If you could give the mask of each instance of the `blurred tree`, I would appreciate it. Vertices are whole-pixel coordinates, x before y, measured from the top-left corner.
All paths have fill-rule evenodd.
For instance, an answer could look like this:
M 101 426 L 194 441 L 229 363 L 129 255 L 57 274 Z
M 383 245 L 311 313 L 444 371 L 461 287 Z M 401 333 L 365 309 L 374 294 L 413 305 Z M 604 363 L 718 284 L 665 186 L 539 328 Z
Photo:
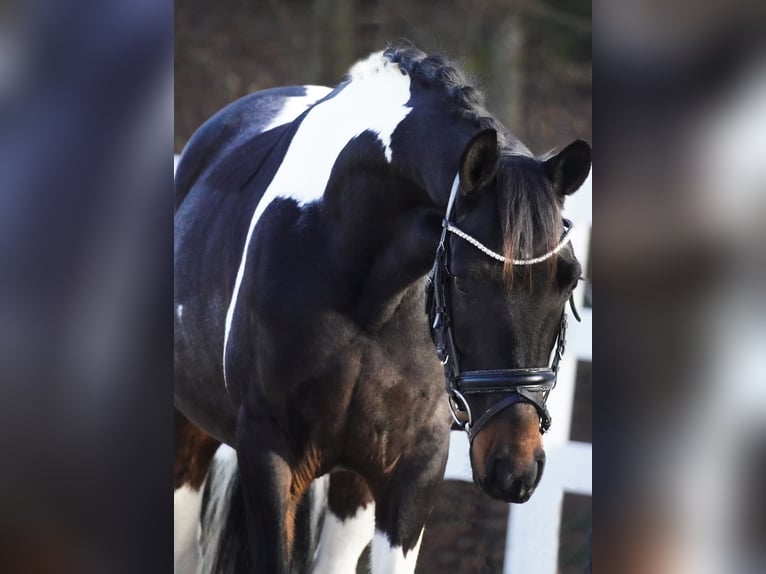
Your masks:
M 259 2 L 238 0 L 176 0 L 175 70 L 176 78 L 176 152 L 204 120 L 226 104 L 247 93 L 275 85 L 310 83 L 336 84 L 354 61 L 399 39 L 408 39 L 425 51 L 437 51 L 459 59 L 487 94 L 488 107 L 537 154 L 567 143 L 575 137 L 591 138 L 591 6 L 589 0 L 479 0 L 467 6 L 455 0 L 408 2 L 397 0 L 274 0 Z

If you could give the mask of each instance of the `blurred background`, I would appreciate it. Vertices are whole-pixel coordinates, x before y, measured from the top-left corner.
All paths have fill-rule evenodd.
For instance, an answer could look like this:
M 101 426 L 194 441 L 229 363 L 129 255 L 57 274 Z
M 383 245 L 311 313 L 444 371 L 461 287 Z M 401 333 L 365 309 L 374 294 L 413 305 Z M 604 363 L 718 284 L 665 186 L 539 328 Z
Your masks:
M 355 61 L 394 42 L 405 38 L 426 52 L 438 52 L 458 60 L 486 92 L 488 108 L 538 154 L 568 143 L 577 136 L 591 141 L 591 4 L 589 0 L 482 0 L 468 4 L 455 0 L 432 0 L 413 2 L 377 0 L 282 0 L 260 1 L 230 0 L 176 0 L 175 5 L 174 81 L 175 91 L 175 149 L 178 154 L 197 126 L 226 104 L 246 94 L 277 85 L 307 84 L 336 85 Z
M 178 154 L 197 126 L 225 105 L 246 94 L 278 85 L 307 84 L 336 85 L 354 62 L 403 38 L 427 52 L 438 52 L 455 59 L 485 92 L 487 107 L 537 154 L 566 145 L 577 137 L 591 141 L 591 0 L 484 0 L 468 4 L 454 0 L 411 2 L 376 0 L 278 0 L 257 2 L 238 0 L 177 0 L 175 4 L 174 80 L 175 90 L 175 150 Z M 507 544 L 527 545 L 529 540 L 509 535 L 512 506 L 491 499 L 474 487 L 468 472 L 459 480 L 445 480 L 426 529 L 417 569 L 419 574 L 448 572 L 470 574 L 504 572 Z M 592 522 L 590 496 L 553 491 L 535 495 L 556 498 L 553 511 L 560 514 L 560 538 L 555 531 L 558 520 L 551 521 L 554 571 L 541 565 L 527 574 L 554 574 L 557 549 L 559 573 L 581 573 L 589 554 L 589 531 Z M 572 376 L 561 384 L 572 385 L 577 378 L 571 434 L 568 429 L 562 438 L 591 443 L 591 356 L 571 365 Z M 583 193 L 583 211 L 590 213 L 590 190 Z M 369 559 L 365 554 L 360 561 L 360 572 L 366 572 Z M 578 251 L 586 268 L 589 258 Z
M 594 213 L 598 226 L 594 247 L 602 312 L 595 326 L 594 345 L 600 357 L 594 401 L 594 432 L 598 449 L 594 462 L 595 512 L 599 526 L 593 561 L 607 572 L 711 572 L 750 573 L 766 571 L 764 482 L 766 379 L 761 366 L 766 337 L 764 250 L 766 203 L 766 101 L 765 3 L 749 1 L 649 2 L 622 0 L 598 4 L 594 10 L 595 130 L 602 145 L 597 159 L 598 183 L 594 191 Z

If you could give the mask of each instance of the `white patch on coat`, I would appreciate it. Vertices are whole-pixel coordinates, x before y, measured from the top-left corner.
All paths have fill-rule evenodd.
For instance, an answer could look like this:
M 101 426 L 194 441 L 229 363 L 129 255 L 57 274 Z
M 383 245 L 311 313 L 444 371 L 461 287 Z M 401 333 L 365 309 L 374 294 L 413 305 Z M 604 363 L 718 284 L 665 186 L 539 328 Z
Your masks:
M 179 304 L 176 309 L 176 314 L 178 319 L 180 320 L 182 319 L 183 309 L 183 305 L 181 304 Z
M 303 86 L 306 90 L 306 94 L 301 97 L 290 97 L 285 99 L 284 105 L 280 111 L 263 129 L 264 132 L 293 121 L 303 113 L 311 106 L 331 92 L 331 88 L 323 86 L 307 85 Z
M 352 80 L 357 81 L 389 71 L 389 67 L 397 73 L 402 74 L 402 70 L 398 65 L 393 63 L 383 55 L 383 50 L 372 54 L 368 57 L 355 63 L 350 69 L 348 75 Z
M 371 558 L 372 574 L 414 574 L 415 568 L 423 534 L 422 530 L 415 547 L 405 554 L 402 546 L 391 546 L 388 536 L 384 533 L 376 529 L 373 537 Z
M 391 136 L 396 128 L 412 109 L 406 105 L 410 99 L 410 77 L 402 74 L 397 65 L 390 63 L 384 66 L 378 64 L 376 73 L 362 76 L 349 82 L 337 95 L 312 107 L 306 115 L 294 136 L 277 172 L 252 215 L 226 316 L 223 351 L 223 372 L 225 385 L 229 388 L 226 373 L 226 357 L 230 331 L 247 262 L 247 256 L 253 232 L 262 213 L 277 198 L 290 198 L 302 205 L 318 200 L 323 196 L 333 167 L 338 156 L 352 139 L 367 131 L 375 133 L 383 145 L 386 159 L 392 161 Z
M 310 517 L 310 535 L 314 548 L 318 545 L 321 534 L 319 531 L 319 524 L 325 513 L 325 510 L 328 506 L 328 500 L 330 477 L 329 473 L 314 479 L 310 487 L 311 502 Z
M 360 555 L 372 538 L 374 530 L 375 516 L 373 502 L 358 509 L 354 516 L 342 520 L 328 510 L 326 514 L 312 571 L 315 574 L 355 574 Z
M 198 572 L 201 558 L 197 535 L 204 483 L 200 490 L 194 490 L 189 485 L 185 485 L 174 491 L 174 540 L 173 553 L 175 574 L 194 574 Z

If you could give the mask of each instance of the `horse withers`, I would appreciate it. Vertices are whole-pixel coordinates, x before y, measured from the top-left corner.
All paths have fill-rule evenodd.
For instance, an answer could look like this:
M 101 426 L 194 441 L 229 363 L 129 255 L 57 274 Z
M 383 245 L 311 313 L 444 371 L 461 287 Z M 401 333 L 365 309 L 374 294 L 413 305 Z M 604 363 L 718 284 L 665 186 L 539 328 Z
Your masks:
M 579 187 L 590 170 L 590 146 L 578 140 L 551 156 L 538 159 L 483 107 L 481 96 L 447 60 L 407 47 L 392 47 L 355 65 L 339 86 L 279 88 L 251 95 L 223 109 L 200 128 L 184 150 L 176 176 L 175 257 L 175 404 L 180 411 L 209 434 L 236 449 L 253 571 L 283 574 L 300 569 L 296 546 L 296 515 L 314 478 L 330 473 L 329 509 L 315 559 L 314 571 L 352 572 L 350 553 L 333 551 L 332 540 L 349 540 L 358 532 L 372 532 L 372 572 L 412 572 L 422 531 L 446 463 L 451 420 L 469 433 L 474 480 L 488 495 L 510 502 L 526 502 L 541 478 L 544 461 L 542 433 L 551 422 L 544 403 L 554 383 L 566 325 L 565 305 L 581 274 L 568 240 L 570 228 L 560 217 L 564 198 Z

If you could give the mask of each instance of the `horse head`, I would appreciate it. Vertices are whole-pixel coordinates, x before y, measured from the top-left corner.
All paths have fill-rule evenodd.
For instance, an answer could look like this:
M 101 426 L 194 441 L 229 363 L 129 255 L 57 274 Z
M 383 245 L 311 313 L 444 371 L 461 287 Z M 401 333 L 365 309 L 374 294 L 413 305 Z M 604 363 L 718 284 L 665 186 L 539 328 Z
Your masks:
M 464 148 L 444 220 L 444 227 L 433 270 L 429 276 L 429 307 L 432 332 L 439 356 L 444 365 L 451 410 L 457 424 L 468 432 L 474 481 L 493 498 L 520 503 L 528 500 L 541 479 L 545 462 L 542 435 L 551 423 L 545 402 L 555 380 L 566 328 L 565 306 L 580 278 L 581 268 L 568 241 L 571 225 L 560 217 L 564 198 L 578 189 L 590 170 L 590 146 L 579 139 L 546 160 L 503 148 L 494 129 L 481 130 Z

